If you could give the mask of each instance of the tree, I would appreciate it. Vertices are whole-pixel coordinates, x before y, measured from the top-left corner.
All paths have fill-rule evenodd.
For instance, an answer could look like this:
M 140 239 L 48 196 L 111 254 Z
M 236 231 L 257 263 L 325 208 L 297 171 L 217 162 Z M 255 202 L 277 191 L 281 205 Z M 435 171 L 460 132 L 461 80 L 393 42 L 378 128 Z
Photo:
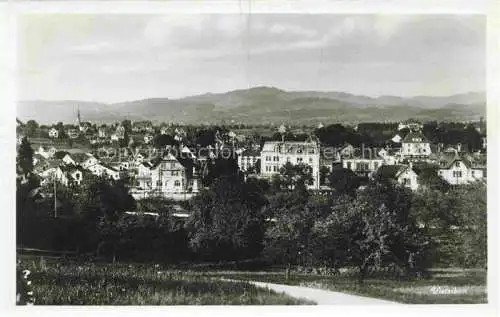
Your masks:
M 205 190 L 195 197 L 192 205 L 193 213 L 187 225 L 189 236 L 189 243 L 200 259 L 211 260 L 238 260 L 255 257 L 261 252 L 263 236 L 263 217 L 261 209 L 265 203 L 263 195 L 257 186 L 245 183 L 235 177 L 223 177 L 216 180 L 209 190 Z
M 122 124 L 122 125 L 125 129 L 126 132 L 131 132 L 132 130 L 132 126 L 131 121 L 127 119 L 128 120 L 123 120 L 121 124 Z
M 325 252 L 324 257 L 337 267 L 341 265 L 354 265 L 358 267 L 360 283 L 366 278 L 370 267 L 379 267 L 392 264 L 405 269 L 408 274 L 423 270 L 427 267 L 428 244 L 427 237 L 421 233 L 415 221 L 410 216 L 411 192 L 402 187 L 395 187 L 390 184 L 370 183 L 365 189 L 359 192 L 355 198 L 342 198 L 338 200 L 332 212 L 325 221 L 316 222 L 314 231 L 321 243 L 325 243 Z
M 123 148 L 128 147 L 130 142 L 130 138 L 129 133 L 127 129 L 125 129 L 123 138 L 119 140 L 119 146 Z
M 25 128 L 25 132 L 26 136 L 31 137 L 35 137 L 36 135 L 36 133 L 39 127 L 38 123 L 34 120 L 30 120 L 26 122 Z
M 413 198 L 411 213 L 426 234 L 432 238 L 433 259 L 438 265 L 447 266 L 475 267 L 486 265 L 487 231 L 487 221 L 486 184 L 478 182 L 474 184 L 465 185 L 451 189 L 445 193 L 439 190 L 432 190 L 418 191 Z
M 311 210 L 311 206 L 307 204 L 308 198 L 308 193 L 295 188 L 292 192 L 280 192 L 270 197 L 269 203 L 266 207 L 265 214 L 268 223 L 265 234 L 265 245 L 264 254 L 267 259 L 276 264 L 286 264 L 289 269 L 293 265 L 304 262 L 309 249 L 311 229 L 314 222 L 315 215 Z
M 177 145 L 177 141 L 170 135 L 160 135 L 162 134 L 155 136 L 153 140 L 153 144 L 155 148 L 160 149 L 164 148 L 169 145 Z
M 332 171 L 329 176 L 329 180 L 330 186 L 336 190 L 338 194 L 342 195 L 345 194 L 349 195 L 353 195 L 362 183 L 362 178 L 355 174 L 352 170 L 339 167 L 335 167 Z
M 16 166 L 17 174 L 25 179 L 31 176 L 33 171 L 33 158 L 34 152 L 29 141 L 28 141 L 27 137 L 24 137 L 21 142 L 20 146 L 18 150 L 18 153 L 16 161 Z
M 113 255 L 116 255 L 116 248 L 118 241 L 119 231 L 116 231 L 115 226 L 120 216 L 124 212 L 136 209 L 135 201 L 129 193 L 124 183 L 120 181 L 114 181 L 101 177 L 97 177 L 87 174 L 77 197 L 76 207 L 89 230 L 89 235 L 87 245 L 93 245 L 97 244 L 97 253 L 104 246 L 111 244 Z
M 291 190 L 297 187 L 306 188 L 306 185 L 312 185 L 314 180 L 312 174 L 312 167 L 308 165 L 301 163 L 295 165 L 289 162 L 288 162 L 280 168 L 280 174 L 282 182 L 281 185 L 286 189 Z
M 327 181 L 328 175 L 330 174 L 330 170 L 325 166 L 321 166 L 320 169 L 320 184 L 324 185 Z

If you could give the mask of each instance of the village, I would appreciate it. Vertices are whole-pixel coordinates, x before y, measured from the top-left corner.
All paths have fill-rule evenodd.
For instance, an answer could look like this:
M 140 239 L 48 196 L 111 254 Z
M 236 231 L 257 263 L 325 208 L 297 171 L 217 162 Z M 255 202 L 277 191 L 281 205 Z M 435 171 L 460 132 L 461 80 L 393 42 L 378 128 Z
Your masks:
M 271 180 L 286 163 L 309 165 L 313 181 L 307 187 L 312 190 L 331 191 L 328 175 L 339 169 L 367 179 L 381 177 L 389 179 L 414 191 L 424 186 L 418 176 L 430 167 L 435 175 L 450 185 L 459 185 L 486 180 L 486 142 L 485 125 L 482 121 L 477 123 L 475 129 L 481 136 L 480 149 L 469 149 L 466 144 L 454 144 L 432 143 L 422 132 L 423 124 L 416 121 L 400 122 L 390 138 L 386 139 L 382 147 L 364 143 L 355 146 L 346 142 L 337 146 L 322 143 L 314 132 L 325 128 L 322 123 L 310 129 L 310 134 L 299 129 L 300 137 L 294 136 L 292 127 L 283 124 L 269 129 L 275 136 L 257 138 L 255 133 L 238 134 L 228 129 L 204 128 L 211 133 L 194 137 L 192 132 L 183 126 L 165 123 L 154 126 L 150 121 L 120 122 L 110 125 L 99 125 L 82 121 L 78 108 L 75 124 L 64 126 L 60 123 L 52 126 L 38 127 L 38 134 L 46 137 L 36 138 L 33 158 L 34 172 L 41 180 L 41 184 L 58 182 L 66 186 L 79 186 L 87 175 L 105 176 L 115 180 L 126 180 L 134 199 L 157 197 L 185 200 L 190 198 L 204 187 L 203 180 L 215 159 L 234 160 L 243 176 Z M 18 144 L 20 144 L 30 126 L 18 121 Z M 89 145 L 81 147 L 78 142 Z

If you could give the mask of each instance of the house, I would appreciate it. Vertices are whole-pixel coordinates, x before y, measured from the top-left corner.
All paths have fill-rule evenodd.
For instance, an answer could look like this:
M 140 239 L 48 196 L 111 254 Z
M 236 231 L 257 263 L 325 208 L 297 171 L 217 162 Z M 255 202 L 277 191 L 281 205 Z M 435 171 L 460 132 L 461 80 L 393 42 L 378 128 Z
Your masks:
M 105 126 L 103 125 L 98 128 L 98 137 L 102 139 L 107 138 L 109 134 L 109 129 Z
M 264 145 L 260 155 L 261 168 L 260 172 L 262 176 L 269 178 L 279 173 L 280 168 L 286 164 L 286 163 L 297 164 L 303 163 L 312 167 L 313 184 L 310 187 L 318 190 L 320 184 L 319 180 L 320 154 L 320 148 L 318 143 L 313 141 L 309 142 L 297 142 L 267 141 Z
M 192 150 L 188 147 L 184 145 L 181 145 L 180 148 L 180 154 L 182 158 L 193 159 L 193 160 L 196 159 L 196 156 L 194 155 Z
M 33 165 L 36 166 L 37 164 L 45 162 L 47 159 L 47 158 L 38 153 L 34 153 L 36 154 L 33 154 Z
M 44 158 L 49 159 L 53 157 L 57 151 L 58 150 L 54 147 L 50 147 L 48 148 L 41 145 L 35 153 L 35 154 L 39 154 L 44 157 Z
M 245 150 L 238 155 L 237 160 L 239 169 L 244 172 L 248 171 L 249 169 L 253 167 L 255 168 L 257 163 L 259 162 L 261 157 L 260 152 L 261 151 L 256 151 L 249 149 L 250 150 Z M 260 172 L 256 170 L 255 172 Z
M 116 142 L 120 140 L 121 139 L 123 138 L 118 135 L 119 134 L 113 133 L 111 136 L 111 141 L 116 141 Z
M 415 122 L 411 122 L 407 121 L 409 122 L 403 122 L 398 124 L 398 131 L 405 129 L 405 128 L 408 129 L 413 132 L 420 131 L 423 129 L 423 125 L 421 123 Z
M 167 126 L 162 126 L 160 129 L 160 134 L 165 135 L 169 134 L 169 127 Z
M 384 165 L 394 165 L 398 164 L 400 154 L 399 149 L 385 148 L 387 149 L 381 149 L 377 154 L 383 159 L 384 163 Z
M 398 134 L 396 134 L 392 139 L 391 137 L 391 141 L 395 143 L 401 143 L 402 139 L 402 137 Z
M 486 165 L 475 161 L 470 156 L 469 158 L 456 152 L 457 153 L 442 153 L 439 159 L 439 167 L 438 174 L 451 185 L 460 185 L 482 180 L 486 178 Z
M 50 129 L 48 133 L 50 138 L 58 138 L 59 136 L 59 131 L 55 128 L 54 127 Z
M 61 164 L 56 166 L 57 162 L 53 162 L 53 164 L 46 170 L 39 174 L 43 179 L 41 183 L 44 184 L 56 180 L 66 186 L 75 185 L 80 185 L 83 180 L 83 168 L 78 166 Z
M 25 136 L 21 134 L 17 136 L 17 144 L 20 145 Z
M 179 136 L 181 137 L 185 137 L 187 135 L 184 129 L 180 127 L 177 127 L 176 129 L 175 127 L 174 134 Z
M 135 164 L 135 165 L 139 165 L 144 162 L 149 158 L 148 153 L 147 155 L 146 151 L 139 151 L 134 155 L 133 160 Z
M 123 136 L 125 132 L 125 127 L 121 124 L 119 124 L 116 128 L 116 129 L 115 133 L 120 136 Z
M 429 158 L 431 151 L 430 143 L 427 139 L 422 133 L 418 132 L 410 132 L 405 137 L 402 142 L 402 149 L 401 154 L 404 159 L 413 160 L 425 160 Z
M 138 175 L 136 179 L 139 187 L 143 190 L 156 192 L 157 194 L 162 195 L 184 192 L 187 186 L 186 169 L 172 154 L 169 153 L 160 158 L 157 158 L 151 161 L 146 161 L 139 165 L 138 170 Z
M 137 133 L 144 132 L 153 132 L 153 126 L 151 122 L 149 121 L 137 121 L 132 123 L 132 131 Z
M 123 174 L 121 173 L 119 169 L 105 163 L 98 163 L 88 167 L 88 170 L 94 175 L 101 177 L 107 176 L 115 180 L 117 180 L 121 179 Z
M 144 136 L 144 142 L 145 144 L 149 144 L 154 138 L 154 136 L 150 134 L 148 134 Z
M 389 179 L 414 191 L 418 189 L 420 186 L 417 172 L 414 170 L 412 164 L 408 165 L 384 165 L 380 167 L 373 177 L 383 179 Z
M 351 144 L 347 143 L 340 149 L 339 153 L 341 157 L 341 158 L 346 157 L 351 157 L 354 155 L 355 151 L 355 149 Z
M 71 139 L 75 139 L 79 137 L 79 132 L 78 130 L 74 128 L 71 128 L 67 130 L 67 134 Z
M 373 157 L 362 157 L 364 156 L 356 157 L 352 157 L 346 158 L 342 160 L 342 167 L 346 169 L 352 170 L 352 171 L 361 176 L 365 176 L 370 177 L 377 171 L 380 166 L 382 166 L 384 162 L 383 158 L 377 156 Z
M 84 153 L 78 152 L 80 153 L 69 153 L 65 155 L 62 159 L 63 163 L 67 165 L 75 165 L 80 166 L 86 169 L 90 168 L 89 167 L 98 163 L 98 159 L 93 155 L 89 153 Z
M 91 123 L 87 122 L 81 122 L 79 125 L 79 131 L 83 133 L 86 133 L 91 127 L 92 126 Z

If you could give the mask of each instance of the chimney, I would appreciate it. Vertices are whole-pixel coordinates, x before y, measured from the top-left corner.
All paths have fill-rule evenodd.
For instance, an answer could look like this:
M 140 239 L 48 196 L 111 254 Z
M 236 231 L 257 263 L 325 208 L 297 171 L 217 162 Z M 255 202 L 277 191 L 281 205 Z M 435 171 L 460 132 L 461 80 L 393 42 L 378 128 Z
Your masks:
M 457 146 L 457 152 L 461 152 L 461 150 L 462 146 L 461 143 L 458 143 Z
M 413 163 L 411 160 L 409 163 L 409 168 L 412 169 L 413 169 Z

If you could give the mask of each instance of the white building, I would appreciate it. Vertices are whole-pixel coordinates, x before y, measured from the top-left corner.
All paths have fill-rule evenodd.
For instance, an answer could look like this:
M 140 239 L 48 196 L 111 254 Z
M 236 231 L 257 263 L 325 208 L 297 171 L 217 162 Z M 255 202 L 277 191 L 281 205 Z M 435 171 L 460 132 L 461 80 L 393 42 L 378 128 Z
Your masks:
M 107 138 L 109 129 L 106 126 L 102 126 L 98 128 L 98 137 L 101 138 Z
M 486 171 L 484 167 L 476 166 L 475 167 L 474 163 L 461 156 L 457 154 L 452 154 L 448 155 L 444 155 L 440 158 L 439 163 L 439 170 L 438 172 L 441 177 L 451 185 L 460 185 L 482 180 L 486 177 Z
M 402 140 L 402 149 L 401 154 L 403 158 L 410 160 L 425 160 L 429 158 L 431 151 L 430 143 L 422 133 L 416 132 L 411 132 Z
M 55 178 L 59 182 L 66 186 L 73 185 L 81 185 L 83 178 L 83 170 L 81 167 L 60 165 L 61 166 L 53 167 L 49 168 L 39 174 L 43 179 L 42 184 L 49 182 L 52 182 Z
M 400 155 L 400 153 L 399 149 L 393 149 L 390 148 L 386 149 L 381 149 L 378 153 L 378 154 L 383 160 L 385 165 L 394 165 L 398 164 Z
M 98 164 L 98 160 L 95 156 L 90 153 L 72 153 L 70 154 L 66 154 L 63 158 L 62 160 L 65 164 L 70 165 L 77 165 L 81 166 L 86 169 L 87 169 L 91 166 Z
M 371 177 L 378 169 L 378 168 L 384 164 L 384 160 L 379 157 L 368 158 L 370 157 L 362 158 L 364 157 L 351 157 L 342 160 L 342 167 L 348 169 L 352 170 L 354 172 L 359 175 Z
M 57 151 L 58 150 L 54 147 L 47 148 L 43 146 L 40 146 L 36 152 L 35 153 L 35 154 L 39 154 L 45 158 L 47 159 L 52 158 Z
M 256 151 L 249 149 L 251 150 L 245 150 L 238 154 L 238 159 L 237 157 L 238 165 L 239 169 L 244 172 L 248 171 L 251 167 L 255 167 L 257 163 L 261 158 L 261 156 L 260 151 Z M 260 170 L 255 172 L 260 172 Z
M 58 138 L 59 134 L 59 131 L 55 128 L 51 128 L 48 133 L 50 138 Z
M 161 158 L 157 158 L 150 162 L 144 162 L 139 165 L 137 180 L 141 189 L 147 191 L 154 191 L 161 195 L 167 195 L 173 193 L 180 193 L 186 191 L 187 183 L 185 167 L 172 155 L 170 153 Z
M 402 137 L 398 134 L 396 134 L 391 140 L 392 142 L 397 143 L 401 143 L 402 139 Z
M 122 175 L 118 169 L 106 164 L 102 163 L 98 163 L 88 167 L 88 169 L 92 174 L 100 177 L 103 176 L 107 176 L 115 180 L 119 180 L 120 179 Z
M 154 138 L 153 135 L 149 134 L 148 134 L 144 136 L 144 142 L 145 144 L 149 144 Z
M 67 133 L 69 137 L 69 138 L 74 139 L 78 138 L 79 136 L 79 130 L 72 128 L 68 130 Z
M 313 184 L 310 188 L 318 189 L 320 184 L 319 174 L 320 160 L 320 148 L 317 142 L 286 142 L 275 141 L 271 142 L 266 142 L 263 147 L 260 157 L 261 165 L 261 175 L 265 177 L 270 178 L 274 175 L 279 173 L 280 168 L 288 162 L 295 165 L 302 163 L 312 167 Z
M 411 190 L 416 191 L 420 186 L 418 178 L 418 175 L 411 165 L 384 165 L 379 168 L 375 176 L 379 178 L 391 179 L 399 184 L 411 189 Z

